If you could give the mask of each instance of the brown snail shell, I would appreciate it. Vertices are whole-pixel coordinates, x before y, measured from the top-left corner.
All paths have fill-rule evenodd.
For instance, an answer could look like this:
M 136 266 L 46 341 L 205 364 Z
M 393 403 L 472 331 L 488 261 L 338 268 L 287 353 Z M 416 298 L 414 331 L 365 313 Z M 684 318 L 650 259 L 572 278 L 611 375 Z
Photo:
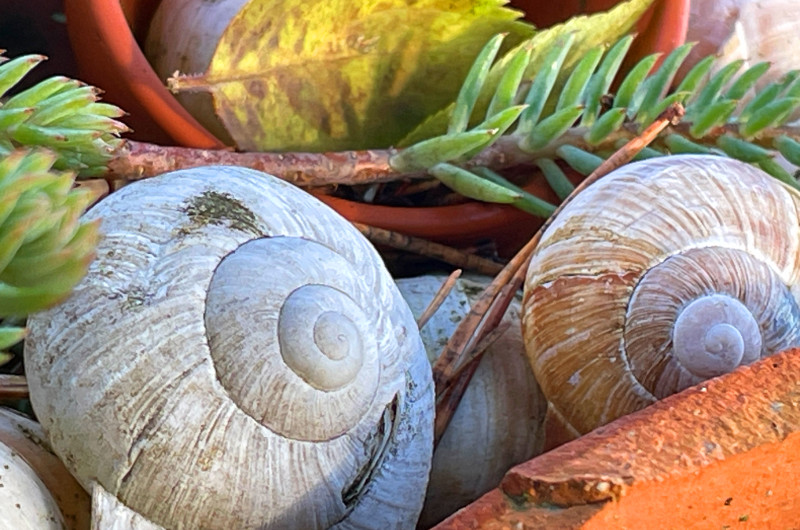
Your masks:
M 797 302 L 800 247 L 800 194 L 746 163 L 702 154 L 659 158 L 630 164 L 608 175 L 577 196 L 546 231 L 527 271 L 523 308 L 523 329 L 529 358 L 549 405 L 549 412 L 576 436 L 695 384 L 800 343 L 800 310 Z

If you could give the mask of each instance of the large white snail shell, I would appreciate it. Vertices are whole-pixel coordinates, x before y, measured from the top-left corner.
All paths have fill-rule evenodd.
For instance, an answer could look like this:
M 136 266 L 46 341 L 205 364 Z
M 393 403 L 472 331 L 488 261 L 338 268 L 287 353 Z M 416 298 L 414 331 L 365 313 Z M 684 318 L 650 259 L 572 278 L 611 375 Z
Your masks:
M 514 298 L 501 322 L 510 326 L 486 351 L 434 453 L 430 480 L 419 525 L 422 529 L 430 527 L 497 486 L 508 469 L 540 453 L 544 444 L 543 425 L 546 403 L 526 358 L 520 326 L 520 299 Z M 492 279 L 478 276 L 462 276 L 437 311 L 420 331 L 430 362 L 434 362 L 459 324 Z M 428 305 L 446 277 L 442 275 L 429 275 L 397 280 L 398 287 L 415 315 L 419 316 Z
M 545 233 L 533 257 L 526 277 L 523 322 L 527 353 L 553 414 L 573 429 L 573 434 L 583 433 L 670 394 L 783 349 L 800 344 L 800 311 L 797 300 L 800 269 L 800 196 L 765 173 L 745 163 L 720 157 L 690 155 L 659 158 L 627 165 L 600 180 L 578 195 L 559 215 Z
M 349 223 L 306 193 L 265 174 L 240 168 L 210 167 L 175 172 L 118 190 L 86 215 L 102 219 L 102 239 L 88 274 L 65 303 L 30 319 L 25 361 L 33 406 L 56 451 L 87 489 L 95 481 L 130 508 L 165 528 L 405 528 L 414 525 L 422 504 L 432 451 L 433 393 L 429 365 L 412 315 L 374 249 Z

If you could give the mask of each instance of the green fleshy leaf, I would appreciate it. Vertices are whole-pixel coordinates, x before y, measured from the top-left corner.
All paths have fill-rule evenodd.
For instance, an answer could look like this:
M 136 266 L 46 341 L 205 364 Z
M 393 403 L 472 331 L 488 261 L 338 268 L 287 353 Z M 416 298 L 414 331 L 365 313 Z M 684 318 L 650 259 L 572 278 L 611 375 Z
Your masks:
M 778 98 L 782 90 L 781 84 L 776 82 L 772 82 L 757 93 L 754 97 L 737 116 L 737 120 L 741 123 L 748 121 L 753 114 L 771 103 L 775 102 Z
M 640 109 L 648 110 L 653 108 L 667 93 L 676 73 L 693 46 L 693 43 L 687 43 L 676 48 L 670 53 L 667 56 L 655 74 L 650 77 L 646 85 L 647 89 L 641 101 Z M 637 119 L 640 123 L 649 123 L 655 116 L 648 112 L 639 114 L 641 121 Z
M 614 100 L 614 106 L 618 107 L 622 107 L 630 109 L 635 96 L 639 88 L 645 80 L 661 54 L 651 54 L 640 60 L 630 71 L 625 77 L 621 83 Z M 632 112 L 628 112 L 628 116 L 632 118 L 635 114 L 635 108 Z
M 477 167 L 472 170 L 479 176 L 486 179 L 491 182 L 516 192 L 521 196 L 510 203 L 521 210 L 536 216 L 546 218 L 555 212 L 556 207 L 548 202 L 530 193 L 509 181 L 500 175 L 489 169 L 484 167 Z
M 605 55 L 600 65 L 587 86 L 583 100 L 586 108 L 581 121 L 581 125 L 589 127 L 599 118 L 602 102 L 602 97 L 607 94 L 633 41 L 633 35 L 628 35 L 617 42 Z
M 522 151 L 531 152 L 542 148 L 550 143 L 550 142 L 564 134 L 580 117 L 583 111 L 583 105 L 578 105 L 574 107 L 562 109 L 551 115 L 539 122 L 527 136 L 521 138 L 518 145 Z
M 800 166 L 800 143 L 784 135 L 780 135 L 773 142 L 774 147 L 790 162 L 795 165 Z
M 43 309 L 63 298 L 85 273 L 94 251 L 98 236 L 98 222 L 88 223 L 80 221 L 80 215 L 89 203 L 91 193 L 84 190 L 73 190 L 73 174 L 53 171 L 51 166 L 55 158 L 51 152 L 17 150 L 0 159 L 0 316 L 24 316 L 31 312 Z
M 560 199 L 563 200 L 571 194 L 574 189 L 574 187 L 564 172 L 554 160 L 546 158 L 541 158 L 535 162 L 544 175 L 549 185 Z
M 35 110 L 34 108 L 7 109 L 3 107 L 0 107 L 0 135 L 5 130 L 28 120 Z
M 641 150 L 634 156 L 633 161 L 637 161 L 660 157 L 665 156 L 665 153 L 651 147 L 646 147 Z
M 733 136 L 726 134 L 721 136 L 717 139 L 716 144 L 728 155 L 741 161 L 753 163 L 761 161 L 773 157 L 773 153 L 769 150 Z
M 26 334 L 26 329 L 18 327 L 0 327 L 0 350 L 5 350 L 13 346 L 22 340 L 23 340 Z M 3 361 L 0 356 L 0 365 Z
M 592 125 L 584 137 L 588 144 L 592 145 L 596 145 L 603 141 L 603 140 L 622 126 L 626 117 L 626 109 L 621 107 L 615 107 L 607 111 L 596 121 Z
M 756 136 L 766 128 L 780 125 L 791 116 L 792 112 L 800 106 L 800 98 L 784 98 L 768 104 L 753 113 L 740 127 L 739 132 L 745 138 L 750 138 Z
M 742 60 L 737 60 L 726 65 L 713 75 L 707 84 L 690 98 L 687 103 L 686 110 L 686 119 L 692 120 L 697 113 L 705 109 L 714 102 L 723 97 L 722 90 L 725 85 L 735 74 L 741 67 L 744 61 Z
M 603 54 L 603 48 L 597 47 L 588 51 L 571 72 L 563 88 L 560 93 L 556 107 L 556 112 L 566 108 L 571 108 L 583 101 L 583 96 L 586 90 L 589 80 L 596 69 Z
M 548 52 L 542 70 L 537 73 L 532 83 L 525 100 L 528 107 L 522 114 L 516 132 L 521 135 L 529 134 L 538 121 L 560 72 L 564 61 L 575 39 L 574 34 L 568 34 L 555 46 Z
M 488 181 L 462 168 L 445 163 L 435 165 L 429 169 L 429 173 L 435 177 L 448 187 L 466 197 L 482 201 L 508 204 L 520 199 L 521 195 L 516 191 Z
M 768 158 L 758 162 L 757 166 L 777 179 L 782 182 L 797 190 L 800 190 L 800 186 L 794 176 L 788 172 L 788 171 L 772 158 Z
M 65 117 L 77 114 L 81 111 L 88 105 L 96 100 L 98 90 L 94 87 L 86 85 L 68 91 L 64 91 L 42 102 L 31 117 L 29 123 L 41 126 L 45 126 L 50 125 Z
M 770 67 L 770 63 L 766 61 L 755 64 L 750 67 L 735 80 L 728 89 L 725 94 L 725 99 L 738 100 L 742 99 L 761 77 L 767 72 Z
M 390 162 L 391 167 L 400 172 L 409 172 L 425 170 L 436 164 L 457 159 L 468 152 L 486 145 L 497 132 L 493 130 L 480 129 L 473 131 L 469 131 L 442 136 L 423 141 L 405 149 L 391 157 Z
M 506 35 L 500 34 L 493 36 L 481 51 L 470 69 L 457 97 L 447 133 L 451 134 L 465 131 L 477 99 L 482 89 L 491 66 Z
M 715 56 L 706 56 L 695 64 L 685 76 L 676 89 L 676 91 L 694 93 L 704 81 L 715 61 Z
M 603 162 L 603 158 L 595 154 L 589 153 L 577 147 L 570 145 L 562 145 L 555 151 L 571 168 L 583 175 L 589 175 Z
M 487 131 L 491 131 L 491 136 L 487 138 L 486 142 L 470 150 L 466 151 L 463 155 L 464 158 L 470 158 L 474 156 L 491 145 L 513 125 L 520 115 L 526 109 L 526 105 L 519 105 L 510 107 L 490 117 L 485 121 L 477 126 L 473 130 L 477 131 L 482 130 Z
M 532 49 L 529 45 L 519 48 L 512 58 L 499 83 L 496 91 L 487 109 L 487 118 L 514 105 L 515 99 L 526 68 L 530 60 Z
M 664 143 L 672 154 L 719 154 L 712 148 L 692 141 L 678 134 L 669 134 L 664 139 Z
M 689 131 L 691 136 L 695 138 L 701 138 L 714 128 L 724 124 L 737 108 L 738 101 L 732 100 L 719 100 L 710 104 L 704 109 L 697 112 L 694 121 L 691 123 Z
M 41 55 L 24 55 L 8 61 L 0 65 L 0 96 L 2 96 L 20 81 L 26 75 L 41 62 L 46 58 Z
M 84 85 L 82 82 L 62 76 L 53 76 L 42 81 L 16 94 L 4 103 L 3 107 L 7 109 L 16 109 L 33 107 L 39 104 L 43 101 L 63 91 L 68 91 Z
M 574 44 L 570 47 L 554 86 L 553 93 L 559 93 L 575 64 L 592 49 L 615 42 L 634 28 L 635 24 L 654 0 L 629 0 L 618 3 L 609 11 L 588 15 L 578 15 L 561 24 L 539 31 L 531 40 L 533 51 L 524 79 L 530 80 L 547 65 L 546 60 L 551 54 L 553 47 L 562 45 L 564 37 L 571 34 L 575 35 Z M 440 134 L 445 131 L 453 106 L 448 106 L 427 119 L 401 141 L 399 145 L 408 145 Z M 513 52 L 509 52 L 498 61 L 493 66 L 475 109 L 479 113 L 486 108 L 508 63 Z M 552 98 L 545 104 L 544 115 L 549 115 L 554 110 L 555 102 Z

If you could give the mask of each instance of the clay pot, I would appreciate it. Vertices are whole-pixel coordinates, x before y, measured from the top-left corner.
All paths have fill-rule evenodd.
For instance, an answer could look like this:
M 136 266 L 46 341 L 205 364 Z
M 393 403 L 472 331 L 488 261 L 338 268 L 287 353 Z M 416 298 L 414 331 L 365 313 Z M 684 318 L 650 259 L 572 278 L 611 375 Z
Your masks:
M 767 357 L 677 393 L 509 470 L 497 488 L 434 527 L 438 530 L 459 530 L 469 528 L 523 528 L 596 529 L 672 528 L 689 529 L 728 528 L 797 528 L 800 512 L 796 485 L 800 477 L 800 412 L 797 406 L 797 382 L 800 377 L 800 348 Z
M 151 142 L 205 148 L 223 147 L 222 143 L 190 116 L 160 81 L 145 57 L 139 45 L 143 41 L 151 18 L 161 0 L 64 0 L 70 37 L 83 79 L 105 90 L 105 99 L 122 107 L 130 113 L 125 122 L 134 129 L 133 138 Z M 406 208 L 363 204 L 323 195 L 322 200 L 350 220 L 456 246 L 473 246 L 491 238 L 502 255 L 511 254 L 529 239 L 543 220 L 509 207 L 475 202 L 440 207 Z M 667 52 L 684 42 L 688 22 L 689 0 L 659 0 L 643 18 L 638 28 L 639 34 L 628 59 L 633 61 L 655 51 Z M 537 0 L 516 0 L 510 4 L 527 10 L 528 16 L 537 26 L 542 27 L 569 18 L 572 14 L 602 10 L 616 4 L 615 0 L 544 2 Z M 550 201 L 556 201 L 543 178 L 536 178 L 526 189 Z

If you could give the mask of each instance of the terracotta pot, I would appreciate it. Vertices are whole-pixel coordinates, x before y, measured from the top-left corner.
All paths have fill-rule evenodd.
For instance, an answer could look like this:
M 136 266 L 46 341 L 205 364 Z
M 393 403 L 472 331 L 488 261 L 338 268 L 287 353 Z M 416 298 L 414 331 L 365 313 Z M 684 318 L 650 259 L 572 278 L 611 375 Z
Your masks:
M 439 530 L 519 528 L 600 529 L 678 528 L 683 529 L 736 528 L 796 528 L 800 517 L 800 502 L 795 489 L 800 476 L 800 410 L 797 406 L 797 381 L 800 376 L 800 348 L 763 358 L 763 359 L 675 394 L 509 470 L 499 487 L 434 527 Z
M 223 147 L 222 143 L 197 123 L 169 92 L 150 66 L 138 43 L 143 42 L 149 21 L 160 0 L 64 0 L 70 37 L 83 79 L 105 90 L 105 99 L 122 107 L 130 114 L 126 121 L 134 130 L 133 138 L 152 142 L 206 148 Z M 501 254 L 514 253 L 544 221 L 510 207 L 473 202 L 454 206 L 407 208 L 367 205 L 324 195 L 324 201 L 350 220 L 458 246 L 476 245 L 489 237 L 495 241 Z M 668 51 L 684 42 L 688 22 L 689 0 L 659 0 L 639 24 L 639 33 L 629 59 L 634 60 L 654 51 Z M 596 1 L 544 2 L 533 0 L 516 0 L 511 4 L 521 8 L 536 5 L 527 11 L 531 19 L 540 27 L 565 19 L 574 13 L 604 10 L 617 2 L 613 0 Z M 551 201 L 555 199 L 543 179 L 534 179 L 528 190 Z

